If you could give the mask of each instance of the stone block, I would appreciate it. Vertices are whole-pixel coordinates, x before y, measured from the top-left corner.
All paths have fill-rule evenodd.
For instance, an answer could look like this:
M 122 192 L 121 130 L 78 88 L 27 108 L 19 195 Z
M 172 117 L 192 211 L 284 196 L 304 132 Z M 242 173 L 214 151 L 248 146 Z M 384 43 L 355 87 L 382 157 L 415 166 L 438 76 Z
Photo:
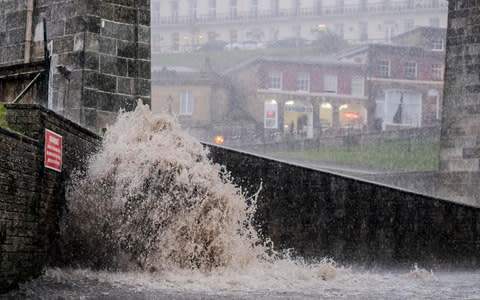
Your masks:
M 115 6 L 113 16 L 113 21 L 121 23 L 136 24 L 136 9 L 132 7 L 120 6 Z
M 100 55 L 100 70 L 102 73 L 120 76 L 126 77 L 128 73 L 128 66 L 127 59 L 121 58 L 115 56 L 103 55 L 104 54 Z
M 131 78 L 117 77 L 117 92 L 122 94 L 126 94 L 130 95 L 134 93 L 135 86 L 134 83 L 135 80 Z
M 150 79 L 151 77 L 151 66 L 150 61 L 130 60 L 128 62 L 128 77 L 136 77 L 144 79 Z
M 150 44 L 138 43 L 138 59 L 149 60 L 151 59 L 151 46 Z
M 118 39 L 126 41 L 134 41 L 135 39 L 134 26 L 125 24 L 118 23 L 107 21 L 104 22 L 105 25 L 101 30 L 101 36 Z
M 21 28 L 25 28 L 26 20 L 26 10 L 22 10 L 20 11 L 14 11 L 6 14 L 6 25 L 8 29 Z
M 99 51 L 103 54 L 108 54 L 113 56 L 116 55 L 116 40 L 112 38 L 103 37 L 99 37 Z
M 117 55 L 120 57 L 132 58 L 136 58 L 137 56 L 137 43 L 124 41 L 119 40 L 118 42 L 117 40 Z
M 151 81 L 147 79 L 135 79 L 135 94 L 141 96 L 150 96 L 151 94 Z

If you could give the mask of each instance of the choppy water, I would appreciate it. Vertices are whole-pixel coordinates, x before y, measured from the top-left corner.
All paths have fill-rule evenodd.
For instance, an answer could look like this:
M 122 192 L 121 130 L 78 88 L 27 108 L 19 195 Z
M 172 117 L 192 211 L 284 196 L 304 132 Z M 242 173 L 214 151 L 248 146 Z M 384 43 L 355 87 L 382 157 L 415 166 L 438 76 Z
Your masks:
M 134 112 L 122 114 L 117 121 L 108 131 L 101 151 L 89 160 L 88 171 L 76 175 L 67 195 L 68 216 L 62 224 L 64 258 L 81 269 L 48 269 L 42 277 L 22 285 L 20 289 L 2 297 L 10 299 L 456 299 L 480 299 L 480 272 L 433 273 L 414 267 L 409 271 L 395 273 L 383 271 L 370 272 L 354 270 L 340 266 L 329 260 L 308 263 L 274 251 L 269 240 L 260 238 L 251 223 L 251 217 L 255 210 L 255 196 L 248 197 L 237 187 L 232 184 L 227 173 L 219 166 L 210 164 L 203 148 L 196 140 L 182 132 L 176 122 L 168 116 L 153 115 L 146 106 L 139 104 Z M 88 271 L 88 266 L 115 271 Z
M 433 274 L 421 269 L 414 269 L 410 272 L 390 272 L 382 271 L 373 273 L 365 272 L 345 271 L 330 280 L 311 279 L 307 271 L 301 275 L 290 272 L 278 270 L 270 274 L 261 271 L 247 270 L 243 273 L 215 272 L 204 273 L 193 271 L 178 272 L 165 274 L 142 272 L 115 273 L 80 270 L 62 270 L 50 269 L 43 277 L 23 285 L 20 289 L 0 298 L 5 299 L 480 299 L 480 272 L 437 272 Z

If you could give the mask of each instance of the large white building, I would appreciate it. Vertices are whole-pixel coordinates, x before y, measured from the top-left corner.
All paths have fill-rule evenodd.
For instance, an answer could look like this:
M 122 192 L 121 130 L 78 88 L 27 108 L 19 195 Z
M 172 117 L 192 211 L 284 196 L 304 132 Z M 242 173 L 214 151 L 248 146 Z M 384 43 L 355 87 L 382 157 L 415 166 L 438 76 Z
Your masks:
M 389 43 L 392 37 L 420 26 L 447 28 L 447 1 L 443 0 L 312 0 L 152 0 L 151 12 L 152 36 L 152 52 L 167 52 L 190 51 L 210 41 L 221 41 L 229 43 L 236 43 L 248 41 L 267 42 L 300 37 L 307 40 L 315 40 L 322 31 L 328 30 L 337 34 L 352 43 L 361 43 L 370 42 Z

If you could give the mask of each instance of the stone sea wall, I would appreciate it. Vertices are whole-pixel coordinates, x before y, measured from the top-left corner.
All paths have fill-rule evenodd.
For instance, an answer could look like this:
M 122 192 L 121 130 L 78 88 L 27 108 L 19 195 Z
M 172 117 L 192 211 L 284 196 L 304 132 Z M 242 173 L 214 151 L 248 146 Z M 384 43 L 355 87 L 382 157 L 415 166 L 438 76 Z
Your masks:
M 399 266 L 410 267 L 415 263 L 425 266 L 479 267 L 480 263 L 480 209 L 381 185 L 380 184 L 319 171 L 278 161 L 248 153 L 244 153 L 208 144 L 210 156 L 214 162 L 225 165 L 235 179 L 237 184 L 253 195 L 262 186 L 258 202 L 257 222 L 265 237 L 271 238 L 279 249 L 294 248 L 298 255 L 311 258 L 331 257 L 340 262 L 366 266 Z
M 59 259 L 57 241 L 59 219 L 62 213 L 65 196 L 65 182 L 73 168 L 80 166 L 88 154 L 95 150 L 101 141 L 99 137 L 74 123 L 39 106 L 33 105 L 7 105 L 9 122 L 23 134 L 0 128 L 0 292 L 15 286 L 19 282 L 40 274 L 44 266 L 57 264 Z M 63 169 L 61 173 L 44 168 L 43 163 L 44 132 L 46 128 L 54 131 L 63 136 Z

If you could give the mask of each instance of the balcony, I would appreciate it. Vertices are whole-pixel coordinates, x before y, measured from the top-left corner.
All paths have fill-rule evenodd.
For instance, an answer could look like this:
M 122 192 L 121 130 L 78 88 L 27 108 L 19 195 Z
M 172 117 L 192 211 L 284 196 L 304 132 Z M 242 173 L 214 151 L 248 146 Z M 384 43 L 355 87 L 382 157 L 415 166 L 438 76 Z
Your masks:
M 228 13 L 221 13 L 190 16 L 161 16 L 158 12 L 152 11 L 152 26 L 165 25 L 211 24 L 237 23 L 246 22 L 263 21 L 267 19 L 276 19 L 297 17 L 302 18 L 324 16 L 352 16 L 364 14 L 376 14 L 429 11 L 448 11 L 448 1 L 426 0 L 415 2 L 407 0 L 407 1 L 382 2 L 374 3 L 340 6 L 320 7 L 312 7 L 297 9 L 264 10 L 252 11 L 232 11 Z

